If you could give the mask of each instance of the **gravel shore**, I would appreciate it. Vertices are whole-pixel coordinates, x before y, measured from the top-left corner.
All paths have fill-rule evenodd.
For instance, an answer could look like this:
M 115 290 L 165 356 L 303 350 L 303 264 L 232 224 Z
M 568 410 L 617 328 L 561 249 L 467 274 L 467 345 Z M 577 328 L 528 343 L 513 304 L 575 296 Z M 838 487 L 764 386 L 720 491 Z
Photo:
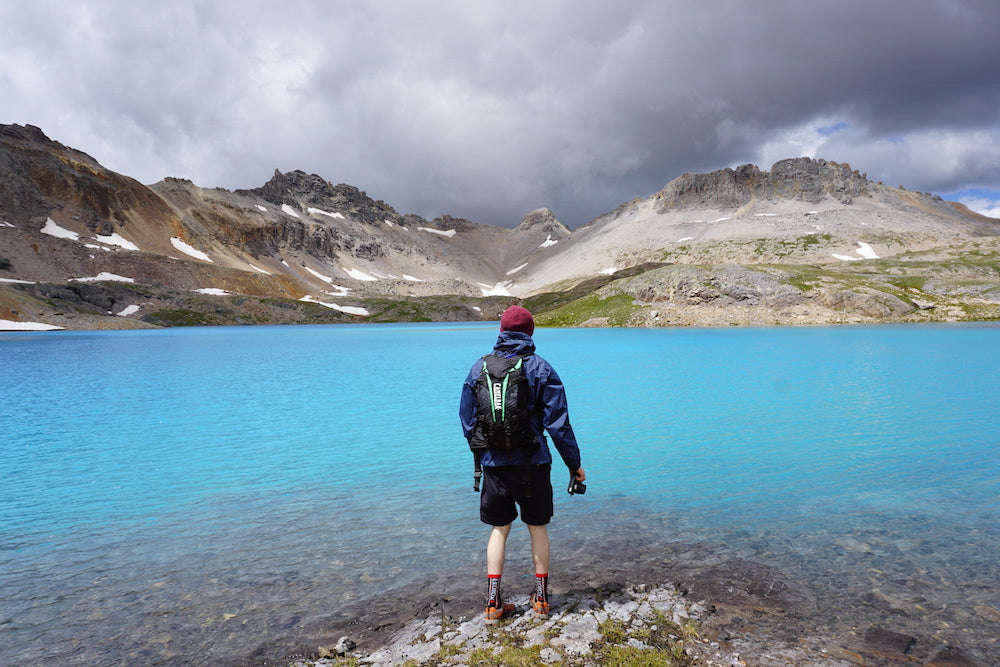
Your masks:
M 998 610 L 977 608 L 982 624 L 952 635 L 909 624 L 902 611 L 879 608 L 878 599 L 847 612 L 818 605 L 793 582 L 763 564 L 735 559 L 710 562 L 711 556 L 693 547 L 683 554 L 684 565 L 675 561 L 665 568 L 663 558 L 615 565 L 599 560 L 579 565 L 573 585 L 552 584 L 553 612 L 548 620 L 536 619 L 529 610 L 527 593 L 505 597 L 519 607 L 513 618 L 489 627 L 485 623 L 476 573 L 462 570 L 362 602 L 278 645 L 263 646 L 235 664 L 292 667 L 326 667 L 336 665 L 545 665 L 573 667 L 596 665 L 677 665 L 713 667 L 885 667 L 921 665 L 925 667 L 990 667 L 997 652 L 997 639 L 990 631 L 1000 619 Z M 520 592 L 529 581 L 507 577 L 505 589 Z M 989 612 L 998 616 L 992 621 L 981 616 Z M 961 644 L 948 637 L 963 637 Z
M 682 592 L 670 588 L 635 585 L 624 590 L 565 596 L 547 620 L 536 618 L 530 610 L 527 596 L 508 599 L 519 606 L 514 616 L 495 625 L 487 625 L 482 613 L 454 619 L 442 614 L 415 619 L 393 634 L 386 644 L 371 652 L 355 651 L 355 642 L 348 635 L 340 638 L 336 645 L 319 647 L 320 658 L 294 661 L 290 667 L 324 667 L 342 664 L 353 657 L 358 664 L 380 667 L 408 664 L 420 665 L 523 664 L 598 665 L 614 660 L 676 659 L 672 664 L 694 664 L 733 667 L 747 665 L 737 653 L 697 634 L 700 622 L 710 611 L 702 605 L 690 602 Z
M 384 639 L 381 645 L 360 649 L 351 635 L 342 635 L 334 644 L 317 647 L 316 657 L 291 661 L 287 667 L 334 667 L 340 665 L 365 665 L 370 667 L 468 665 L 560 665 L 577 667 L 666 665 L 680 667 L 819 667 L 919 665 L 926 667 L 986 667 L 956 647 L 940 646 L 924 659 L 910 654 L 915 638 L 883 629 L 868 632 L 857 646 L 845 647 L 835 639 L 810 631 L 791 619 L 783 637 L 762 628 L 748 634 L 733 633 L 716 621 L 730 617 L 726 612 L 716 618 L 718 610 L 706 601 L 694 601 L 683 591 L 671 586 L 637 584 L 618 589 L 566 594 L 547 620 L 534 618 L 525 596 L 508 600 L 519 606 L 513 617 L 493 626 L 487 625 L 481 612 L 456 618 L 436 609 L 410 621 Z

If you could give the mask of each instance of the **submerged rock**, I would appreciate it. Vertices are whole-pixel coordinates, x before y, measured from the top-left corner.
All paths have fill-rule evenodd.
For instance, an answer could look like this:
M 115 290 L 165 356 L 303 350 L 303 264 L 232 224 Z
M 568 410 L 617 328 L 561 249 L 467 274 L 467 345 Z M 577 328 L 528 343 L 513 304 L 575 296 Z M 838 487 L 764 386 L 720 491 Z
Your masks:
M 941 646 L 923 667 L 986 667 L 983 664 L 967 656 L 961 648 L 950 646 Z
M 878 656 L 893 660 L 906 660 L 906 656 L 916 641 L 915 637 L 891 631 L 878 627 L 871 627 L 866 634 L 864 646 L 865 650 Z

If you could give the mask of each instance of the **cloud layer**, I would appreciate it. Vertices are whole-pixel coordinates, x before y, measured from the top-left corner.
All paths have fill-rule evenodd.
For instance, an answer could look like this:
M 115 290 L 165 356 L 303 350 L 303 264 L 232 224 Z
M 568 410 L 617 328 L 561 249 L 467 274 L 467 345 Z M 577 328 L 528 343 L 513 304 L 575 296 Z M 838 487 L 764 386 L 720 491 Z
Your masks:
M 635 197 L 646 197 L 685 171 L 706 171 L 753 161 L 766 170 L 777 159 L 804 155 L 845 162 L 885 183 L 944 195 L 967 192 L 987 210 L 1000 197 L 1000 4 L 989 0 L 782 0 L 712 3 L 696 0 L 619 0 L 614 3 L 583 3 L 567 0 L 498 3 L 317 1 L 170 2 L 91 0 L 86 3 L 0 1 L 0 122 L 37 124 L 54 139 L 89 153 L 107 166 L 149 183 L 177 175 L 207 187 L 250 188 L 264 183 L 274 170 L 299 169 L 360 187 L 404 213 L 449 214 L 491 224 L 514 225 L 530 210 L 546 205 L 573 228 Z

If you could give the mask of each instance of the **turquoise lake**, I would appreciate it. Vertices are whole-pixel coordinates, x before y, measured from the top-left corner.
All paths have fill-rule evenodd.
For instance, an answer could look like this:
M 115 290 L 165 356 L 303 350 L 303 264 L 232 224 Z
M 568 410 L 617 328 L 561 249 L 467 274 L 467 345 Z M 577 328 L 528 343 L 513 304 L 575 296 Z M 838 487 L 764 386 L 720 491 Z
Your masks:
M 442 572 L 480 577 L 486 534 L 472 487 L 472 461 L 457 418 L 460 385 L 474 361 L 493 347 L 497 324 L 450 324 L 194 328 L 147 331 L 0 333 L 0 665 L 190 664 L 237 659 L 261 643 L 273 642 L 348 605 Z M 537 329 L 535 343 L 563 378 L 588 480 L 586 496 L 566 495 L 561 464 L 554 465 L 553 577 L 571 577 L 575 563 L 591 558 L 648 559 L 653 554 L 679 554 L 679 545 L 699 545 L 716 559 L 737 558 L 764 564 L 798 584 L 831 624 L 857 613 L 892 630 L 958 643 L 987 664 L 1000 664 L 1000 626 L 982 611 L 1000 607 L 1000 325 L 977 324 L 750 329 Z M 516 529 L 511 539 L 507 586 L 518 586 L 517 571 L 528 572 L 525 530 Z M 885 599 L 929 611 L 895 615 Z

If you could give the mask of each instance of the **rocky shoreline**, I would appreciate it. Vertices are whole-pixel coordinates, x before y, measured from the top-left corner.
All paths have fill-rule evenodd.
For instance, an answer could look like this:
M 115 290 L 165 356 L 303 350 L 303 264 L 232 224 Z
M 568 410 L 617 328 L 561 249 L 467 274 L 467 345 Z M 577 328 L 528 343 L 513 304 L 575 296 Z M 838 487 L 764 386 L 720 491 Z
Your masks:
M 415 619 L 393 634 L 386 644 L 369 653 L 356 650 L 356 643 L 345 635 L 334 645 L 318 648 L 319 658 L 292 662 L 290 667 L 326 667 L 352 660 L 359 664 L 383 667 L 406 664 L 423 665 L 509 664 L 604 664 L 629 660 L 674 660 L 670 664 L 697 664 L 733 667 L 747 665 L 737 653 L 723 648 L 720 642 L 699 637 L 698 626 L 711 610 L 699 603 L 693 603 L 680 591 L 667 587 L 649 587 L 641 584 L 614 591 L 598 590 L 590 593 L 568 595 L 547 619 L 535 619 L 528 606 L 528 595 L 509 599 L 518 606 L 515 616 L 493 626 L 487 625 L 482 613 L 454 619 L 441 614 Z
M 340 665 L 366 665 L 374 667 L 441 665 L 559 665 L 573 666 L 626 665 L 664 665 L 718 667 L 816 667 L 922 665 L 926 667 L 985 667 L 956 646 L 938 645 L 923 659 L 913 653 L 916 638 L 881 628 L 870 628 L 856 645 L 845 647 L 834 638 L 810 631 L 792 620 L 783 635 L 761 628 L 749 632 L 731 633 L 723 619 L 732 618 L 733 609 L 722 612 L 706 601 L 693 601 L 686 592 L 669 585 L 638 584 L 607 590 L 568 593 L 546 621 L 532 617 L 526 595 L 510 599 L 519 607 L 514 617 L 494 626 L 486 625 L 481 612 L 454 617 L 436 608 L 404 624 L 375 645 L 369 640 L 362 649 L 351 635 L 341 635 L 334 644 L 317 646 L 315 657 L 291 660 L 287 667 L 334 667 Z
M 568 667 L 596 665 L 676 665 L 714 667 L 891 667 L 902 664 L 928 667 L 989 667 L 998 653 L 997 639 L 988 636 L 1000 621 L 1000 610 L 976 607 L 982 622 L 953 634 L 903 622 L 907 611 L 889 608 L 889 596 L 867 601 L 847 612 L 818 604 L 794 582 L 766 565 L 736 558 L 717 560 L 703 547 L 689 546 L 687 552 L 672 554 L 670 564 L 661 558 L 612 566 L 598 558 L 575 569 L 574 585 L 553 584 L 553 613 L 548 620 L 535 619 L 529 611 L 527 594 L 506 596 L 519 607 L 516 616 L 491 627 L 484 623 L 475 573 L 461 572 L 427 581 L 355 605 L 299 634 L 295 640 L 260 647 L 232 665 L 280 665 L 284 667 L 327 667 L 337 665 L 562 665 Z M 524 584 L 516 579 L 505 588 L 521 590 Z

